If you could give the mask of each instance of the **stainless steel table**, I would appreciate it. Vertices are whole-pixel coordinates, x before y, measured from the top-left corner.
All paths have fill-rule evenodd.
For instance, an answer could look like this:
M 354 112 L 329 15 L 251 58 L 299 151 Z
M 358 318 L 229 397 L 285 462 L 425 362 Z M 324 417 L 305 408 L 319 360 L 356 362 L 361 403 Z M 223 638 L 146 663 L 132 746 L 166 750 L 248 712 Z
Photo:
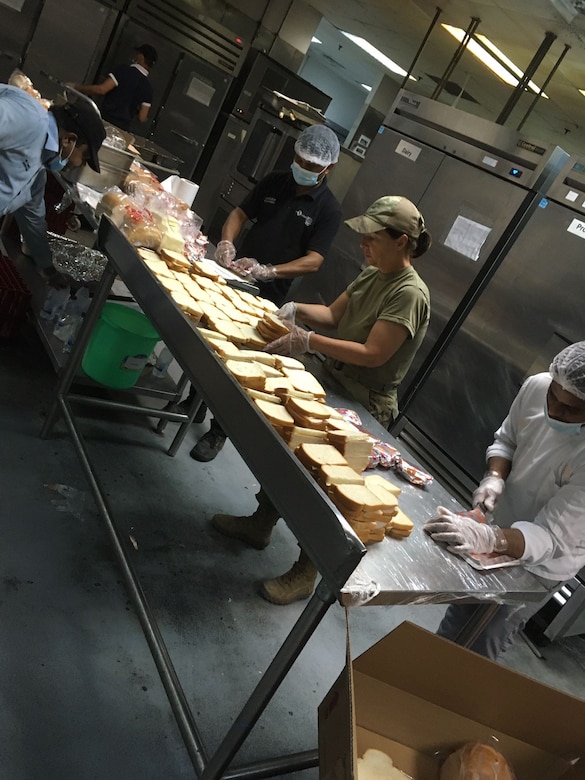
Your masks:
M 542 599 L 545 591 L 536 580 L 520 569 L 482 576 L 426 538 L 420 526 L 440 502 L 449 505 L 454 501 L 438 483 L 423 489 L 404 483 L 400 504 L 417 526 L 408 540 L 387 539 L 367 550 L 333 504 L 277 434 L 222 363 L 114 225 L 103 217 L 98 231 L 98 246 L 110 259 L 58 386 L 54 402 L 41 435 L 48 436 L 60 414 L 65 420 L 102 517 L 197 775 L 203 778 L 268 777 L 318 764 L 316 751 L 262 761 L 237 770 L 225 771 L 326 612 L 337 600 L 346 605 L 447 603 L 462 599 L 486 604 Z M 209 758 L 169 655 L 128 556 L 127 542 L 122 536 L 93 469 L 71 405 L 70 386 L 114 278 L 118 273 L 263 487 L 323 577 L 317 589 L 214 755 Z M 366 411 L 358 409 L 364 423 L 371 432 L 396 444 Z M 329 403 L 357 408 L 329 381 Z M 321 377 L 322 366 L 316 363 L 310 367 Z

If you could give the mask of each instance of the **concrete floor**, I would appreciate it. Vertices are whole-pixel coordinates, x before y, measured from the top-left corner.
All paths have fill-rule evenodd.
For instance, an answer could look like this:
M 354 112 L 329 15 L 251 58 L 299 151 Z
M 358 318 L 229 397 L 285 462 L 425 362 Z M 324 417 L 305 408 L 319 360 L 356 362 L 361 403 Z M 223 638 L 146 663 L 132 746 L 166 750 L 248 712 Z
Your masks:
M 0 776 L 6 780 L 130 780 L 191 778 L 195 776 L 136 615 L 131 607 L 101 521 L 62 421 L 45 442 L 38 436 L 55 387 L 55 375 L 31 326 L 25 324 L 14 343 L 0 345 L 0 498 L 1 516 L 0 663 L 4 674 L 0 694 Z M 305 604 L 275 607 L 256 595 L 257 580 L 283 572 L 295 558 L 297 547 L 294 538 L 281 520 L 266 551 L 253 551 L 219 536 L 208 525 L 215 511 L 246 513 L 255 506 L 256 481 L 229 442 L 215 461 L 204 465 L 189 459 L 189 449 L 208 424 L 194 425 L 175 459 L 164 454 L 176 427 L 170 424 L 164 437 L 154 433 L 149 421 L 96 412 L 84 415 L 82 429 L 95 467 L 125 537 L 142 586 L 152 608 L 209 753 L 216 749 Z M 317 743 L 317 706 L 343 667 L 345 648 L 344 610 L 335 605 L 328 613 L 238 755 L 236 764 L 315 748 Z M 547 646 L 540 661 L 520 639 L 502 661 L 509 667 L 585 699 L 585 638 L 576 637 Z M 443 613 L 443 606 L 361 609 L 351 612 L 353 653 L 360 654 L 405 619 L 434 631 Z M 288 776 L 316 779 L 316 768 Z

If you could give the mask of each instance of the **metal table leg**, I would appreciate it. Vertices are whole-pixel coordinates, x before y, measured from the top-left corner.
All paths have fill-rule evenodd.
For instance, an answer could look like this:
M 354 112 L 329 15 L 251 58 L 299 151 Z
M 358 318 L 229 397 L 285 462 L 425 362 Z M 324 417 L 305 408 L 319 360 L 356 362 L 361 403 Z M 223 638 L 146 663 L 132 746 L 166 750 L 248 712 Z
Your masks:
M 41 431 L 41 438 L 46 439 L 50 434 L 61 410 L 61 400 L 66 396 L 78 370 L 95 325 L 107 300 L 111 287 L 116 276 L 116 271 L 112 263 L 108 261 L 91 304 L 83 320 L 82 325 L 76 338 L 69 359 L 60 374 L 57 386 L 55 399 L 48 413 Z
M 257 686 L 217 750 L 210 760 L 201 776 L 202 780 L 215 780 L 223 776 L 224 771 L 247 737 L 277 689 L 330 607 L 335 601 L 335 596 L 322 580 L 318 587 Z M 254 777 L 251 766 L 248 774 L 238 773 L 238 777 Z

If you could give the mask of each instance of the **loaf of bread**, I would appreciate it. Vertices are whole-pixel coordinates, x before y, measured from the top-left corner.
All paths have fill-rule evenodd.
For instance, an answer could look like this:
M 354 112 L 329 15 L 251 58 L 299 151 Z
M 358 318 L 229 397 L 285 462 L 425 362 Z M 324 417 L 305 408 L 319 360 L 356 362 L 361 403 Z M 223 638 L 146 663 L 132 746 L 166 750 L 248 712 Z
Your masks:
M 478 743 L 467 743 L 448 757 L 441 767 L 440 780 L 515 780 L 515 776 L 510 766 L 502 754 L 489 745 Z
M 357 776 L 358 780 L 410 780 L 410 777 L 394 766 L 392 759 L 385 753 L 379 750 L 370 748 L 366 750 L 363 757 L 357 759 Z

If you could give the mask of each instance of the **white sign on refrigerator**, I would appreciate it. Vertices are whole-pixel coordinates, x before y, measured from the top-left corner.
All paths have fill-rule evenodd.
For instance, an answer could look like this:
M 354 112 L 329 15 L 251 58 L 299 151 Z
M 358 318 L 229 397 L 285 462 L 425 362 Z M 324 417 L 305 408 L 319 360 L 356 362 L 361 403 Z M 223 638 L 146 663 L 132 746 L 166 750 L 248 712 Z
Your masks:
M 571 223 L 567 229 L 567 231 L 582 238 L 585 238 L 585 221 L 577 219 L 573 219 Z
M 491 232 L 491 228 L 467 218 L 461 216 L 457 216 L 444 242 L 445 246 L 451 248 L 474 261 L 479 259 L 480 252 L 483 245 Z

